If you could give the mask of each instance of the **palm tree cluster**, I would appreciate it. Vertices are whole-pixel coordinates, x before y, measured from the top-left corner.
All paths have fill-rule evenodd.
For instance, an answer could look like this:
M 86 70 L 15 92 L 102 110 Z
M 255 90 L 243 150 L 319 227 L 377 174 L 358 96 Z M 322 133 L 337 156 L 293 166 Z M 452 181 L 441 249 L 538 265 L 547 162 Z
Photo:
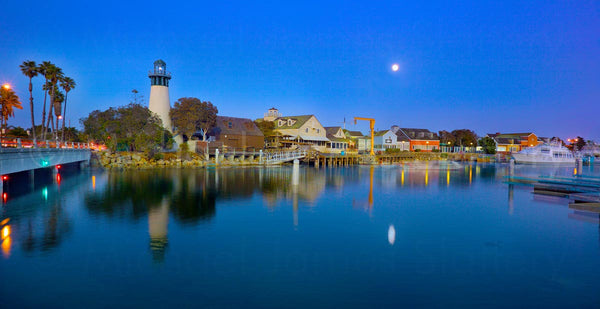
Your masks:
M 44 101 L 42 109 L 42 117 L 40 137 L 43 141 L 47 138 L 48 130 L 55 140 L 59 138 L 59 122 L 62 118 L 61 139 L 64 143 L 65 133 L 65 118 L 68 93 L 75 88 L 76 84 L 73 79 L 64 75 L 61 68 L 48 61 L 43 61 L 39 66 L 33 61 L 28 60 L 23 62 L 20 66 L 22 73 L 29 78 L 30 106 L 33 138 L 36 139 L 37 135 L 34 115 L 33 93 L 32 79 L 40 74 L 45 80 L 42 89 L 44 92 Z M 47 110 L 47 99 L 49 96 L 50 101 Z M 56 123 L 53 119 L 56 118 Z
M 0 90 L 0 127 L 6 131 L 8 118 L 14 116 L 14 109 L 22 109 L 20 100 L 13 90 L 8 87 L 3 86 Z

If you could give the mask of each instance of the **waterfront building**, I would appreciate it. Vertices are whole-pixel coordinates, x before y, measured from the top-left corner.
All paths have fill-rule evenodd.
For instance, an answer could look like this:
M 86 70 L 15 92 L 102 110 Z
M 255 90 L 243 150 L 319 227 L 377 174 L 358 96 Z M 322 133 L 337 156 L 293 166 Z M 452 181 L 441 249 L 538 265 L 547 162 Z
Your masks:
M 229 147 L 242 150 L 246 150 L 250 149 L 257 150 L 264 148 L 264 141 L 265 137 L 261 131 L 251 119 L 222 116 L 217 116 L 215 127 L 210 130 L 208 135 L 210 140 L 215 141 L 211 145 L 211 147 Z
M 263 120 L 266 121 L 273 121 L 278 118 L 282 116 L 280 112 L 276 108 L 272 107 L 264 114 Z
M 439 138 L 436 133 L 431 132 L 427 129 L 413 128 L 399 128 L 397 132 L 405 136 L 409 143 L 409 150 L 412 151 L 418 150 L 422 152 L 429 152 L 440 149 L 440 142 Z
M 519 133 L 502 133 L 498 132 L 493 134 L 487 134 L 486 137 L 490 137 L 495 141 L 496 145 L 496 151 L 500 153 L 505 153 L 518 152 L 524 149 L 529 147 L 533 147 L 543 143 L 543 141 L 538 139 L 537 135 L 531 132 Z
M 347 150 L 348 146 L 348 141 L 346 140 L 346 136 L 341 126 L 335 127 L 325 127 L 326 133 L 326 137 L 331 141 L 328 145 L 328 152 L 339 152 Z
M 348 142 L 349 148 L 353 149 L 357 149 L 358 147 L 357 143 L 359 138 L 365 136 L 359 131 L 351 131 L 344 129 L 343 132 L 344 130 L 345 137 Z
M 149 110 L 157 114 L 162 121 L 164 128 L 173 133 L 172 128 L 171 119 L 169 114 L 170 112 L 169 81 L 171 78 L 171 74 L 166 71 L 166 63 L 162 60 L 159 59 L 154 62 L 154 70 L 149 72 L 149 77 L 151 80 L 151 87 L 149 103 Z
M 376 131 L 374 135 L 374 151 L 384 151 L 388 149 L 395 149 L 397 142 L 397 137 L 395 133 L 391 130 L 384 130 L 380 131 Z
M 281 137 L 280 141 L 280 145 L 287 148 L 309 148 L 324 152 L 327 150 L 327 146 L 331 141 L 327 138 L 325 129 L 314 115 L 302 115 L 298 116 L 281 116 L 273 120 L 275 132 Z
M 398 149 L 401 151 L 410 151 L 410 139 L 400 130 L 399 126 L 395 125 L 393 126 L 392 126 L 390 130 L 395 134 L 396 134 L 396 149 Z
M 357 143 L 357 149 L 359 153 L 370 153 L 371 145 L 371 137 L 369 136 L 363 136 L 356 139 Z

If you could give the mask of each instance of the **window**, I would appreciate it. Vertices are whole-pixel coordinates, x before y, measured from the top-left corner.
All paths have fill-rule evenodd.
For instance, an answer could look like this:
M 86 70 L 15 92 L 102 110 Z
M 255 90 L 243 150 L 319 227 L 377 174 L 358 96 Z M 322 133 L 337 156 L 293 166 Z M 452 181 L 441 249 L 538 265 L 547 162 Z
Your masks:
M 308 127 L 307 129 L 306 127 L 305 132 L 308 133 L 309 131 Z
M 320 129 L 316 129 L 316 132 L 319 133 L 320 133 Z
M 292 126 L 293 122 L 292 124 L 292 119 L 288 119 L 287 124 L 288 126 Z
M 232 122 L 228 122 L 228 128 L 231 129 L 232 127 Z

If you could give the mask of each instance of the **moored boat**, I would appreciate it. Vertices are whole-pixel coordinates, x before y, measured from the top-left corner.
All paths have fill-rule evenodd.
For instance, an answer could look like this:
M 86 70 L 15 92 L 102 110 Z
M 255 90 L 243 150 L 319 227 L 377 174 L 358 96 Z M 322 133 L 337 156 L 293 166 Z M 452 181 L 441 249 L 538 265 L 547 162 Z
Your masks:
M 575 163 L 576 159 L 572 152 L 565 147 L 557 143 L 545 144 L 547 143 L 533 147 L 527 148 L 517 153 L 511 154 L 516 163 L 550 163 L 552 164 Z

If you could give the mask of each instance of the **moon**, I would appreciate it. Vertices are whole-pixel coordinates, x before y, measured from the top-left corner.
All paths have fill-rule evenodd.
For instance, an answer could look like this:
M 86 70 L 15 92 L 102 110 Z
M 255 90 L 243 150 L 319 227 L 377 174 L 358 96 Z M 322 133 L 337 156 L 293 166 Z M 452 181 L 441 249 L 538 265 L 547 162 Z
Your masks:
M 391 67 L 392 71 L 397 72 L 399 69 L 399 65 L 395 63 L 395 65 L 394 63 Z

